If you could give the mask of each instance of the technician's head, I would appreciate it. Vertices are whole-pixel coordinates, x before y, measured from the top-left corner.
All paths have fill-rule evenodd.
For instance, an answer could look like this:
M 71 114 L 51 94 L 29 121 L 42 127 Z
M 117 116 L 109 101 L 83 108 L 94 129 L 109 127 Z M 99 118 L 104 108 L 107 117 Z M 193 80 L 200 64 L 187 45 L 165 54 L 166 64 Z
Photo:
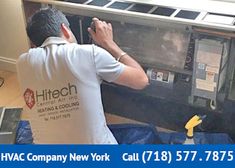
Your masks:
M 32 43 L 36 46 L 41 46 L 44 41 L 49 37 L 61 37 L 68 41 L 69 42 L 76 42 L 76 40 L 72 32 L 69 27 L 69 23 L 64 14 L 60 11 L 54 8 L 48 8 L 46 9 L 42 9 L 38 11 L 30 18 L 26 28 L 28 37 L 29 37 Z

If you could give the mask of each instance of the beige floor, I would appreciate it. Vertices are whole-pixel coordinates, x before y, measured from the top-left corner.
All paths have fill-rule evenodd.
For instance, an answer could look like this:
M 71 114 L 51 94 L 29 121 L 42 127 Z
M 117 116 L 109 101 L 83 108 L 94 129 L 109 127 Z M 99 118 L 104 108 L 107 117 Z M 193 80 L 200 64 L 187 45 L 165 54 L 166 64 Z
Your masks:
M 0 106 L 17 107 L 23 107 L 23 100 L 20 94 L 19 86 L 17 81 L 17 77 L 16 73 L 8 72 L 4 71 L 0 71 L 0 77 L 3 77 L 4 79 L 4 83 L 2 87 L 0 87 Z
M 15 73 L 3 71 L 0 70 L 0 77 L 3 77 L 4 79 L 4 83 L 2 87 L 0 87 L 0 107 L 4 106 L 9 107 L 18 107 L 22 108 L 24 106 L 24 102 L 22 97 L 20 93 L 19 85 L 17 79 L 17 74 Z M 105 116 L 106 114 L 107 123 L 109 124 L 128 123 L 142 123 L 137 121 L 122 117 L 119 116 L 106 113 Z M 26 113 L 23 111 L 22 115 L 22 119 L 26 119 L 28 118 Z M 163 131 L 170 131 L 163 128 L 159 128 L 158 126 L 158 130 Z

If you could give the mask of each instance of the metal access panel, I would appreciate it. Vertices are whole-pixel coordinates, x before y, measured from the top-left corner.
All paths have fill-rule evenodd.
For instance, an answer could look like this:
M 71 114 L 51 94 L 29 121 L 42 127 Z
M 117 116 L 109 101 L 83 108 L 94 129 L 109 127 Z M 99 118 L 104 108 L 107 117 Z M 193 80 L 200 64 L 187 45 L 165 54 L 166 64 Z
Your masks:
M 203 38 L 201 39 L 197 39 L 195 45 L 194 67 L 193 74 L 192 92 L 192 96 L 196 96 L 202 98 L 204 98 L 215 101 L 217 97 L 217 94 L 221 89 L 224 84 L 225 80 L 227 65 L 227 54 L 228 56 L 227 48 L 228 42 L 222 40 L 212 39 Z
M 21 108 L 8 108 L 0 107 L 0 144 L 13 144 L 15 143 L 16 133 L 18 127 L 18 123 L 19 123 L 22 110 Z
M 128 23 L 124 23 L 113 21 L 109 21 L 112 23 L 114 32 L 114 39 L 122 49 L 133 57 L 139 62 L 144 65 L 155 67 L 160 66 L 168 67 L 172 69 L 176 68 L 183 70 L 184 68 L 188 48 L 190 39 L 190 33 L 183 28 L 169 28 L 160 26 L 154 27 L 139 25 Z

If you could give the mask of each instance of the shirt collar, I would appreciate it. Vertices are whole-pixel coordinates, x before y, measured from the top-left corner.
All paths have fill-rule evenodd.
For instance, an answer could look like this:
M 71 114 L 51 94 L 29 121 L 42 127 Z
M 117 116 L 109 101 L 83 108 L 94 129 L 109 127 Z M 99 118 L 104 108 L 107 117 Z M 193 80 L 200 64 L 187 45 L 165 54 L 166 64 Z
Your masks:
M 48 46 L 48 45 L 57 44 L 67 44 L 68 42 L 62 38 L 60 37 L 48 37 L 43 43 L 40 47 L 42 48 Z

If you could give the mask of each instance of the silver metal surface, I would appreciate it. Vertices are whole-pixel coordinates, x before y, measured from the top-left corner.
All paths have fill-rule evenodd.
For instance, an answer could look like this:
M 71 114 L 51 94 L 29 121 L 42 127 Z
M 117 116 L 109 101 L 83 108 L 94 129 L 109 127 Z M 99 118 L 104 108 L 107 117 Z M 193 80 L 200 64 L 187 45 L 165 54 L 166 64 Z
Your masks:
M 0 129 L 2 124 L 2 123 L 4 116 L 5 112 L 5 108 L 0 108 Z
M 224 84 L 225 80 L 227 64 L 227 52 L 226 50 L 228 43 L 219 40 L 207 39 L 199 39 L 197 40 L 196 41 L 196 45 L 194 63 L 193 83 L 192 92 L 192 96 L 197 96 L 202 98 L 206 98 L 208 99 L 216 102 L 217 96 L 217 94 L 220 90 Z
M 149 79 L 150 83 L 151 84 L 157 86 L 165 87 L 168 88 L 172 89 L 173 88 L 175 75 L 173 72 L 162 70 L 150 68 L 148 69 L 147 70 L 147 75 Z
M 119 21 L 138 24 L 141 25 L 147 25 L 152 26 L 165 25 L 169 26 L 174 27 L 181 25 L 186 26 L 197 26 L 223 30 L 230 31 L 235 31 L 235 25 L 229 25 L 218 23 L 205 22 L 202 18 L 198 19 L 197 18 L 193 20 L 189 19 L 167 16 L 157 15 L 146 13 L 126 11 L 127 10 L 111 9 L 113 8 L 102 7 L 91 5 L 79 4 L 60 1 L 46 0 L 23 0 L 26 1 L 35 2 L 45 4 L 51 4 L 64 12 L 78 15 L 94 17 L 94 16 L 99 17 L 103 19 Z M 181 11 L 178 9 L 188 10 L 192 10 L 193 12 L 208 13 L 208 11 L 197 9 L 185 8 L 184 4 L 181 5 L 183 6 L 181 9 L 180 4 L 174 6 L 174 2 L 170 3 L 162 3 L 162 0 L 161 3 L 153 2 L 155 3 L 147 3 L 149 4 L 153 4 L 157 6 L 161 5 L 166 6 L 174 7 L 177 11 Z M 223 13 L 227 14 L 226 12 Z M 176 13 L 173 14 L 176 15 Z M 146 3 L 148 2 L 143 2 Z

